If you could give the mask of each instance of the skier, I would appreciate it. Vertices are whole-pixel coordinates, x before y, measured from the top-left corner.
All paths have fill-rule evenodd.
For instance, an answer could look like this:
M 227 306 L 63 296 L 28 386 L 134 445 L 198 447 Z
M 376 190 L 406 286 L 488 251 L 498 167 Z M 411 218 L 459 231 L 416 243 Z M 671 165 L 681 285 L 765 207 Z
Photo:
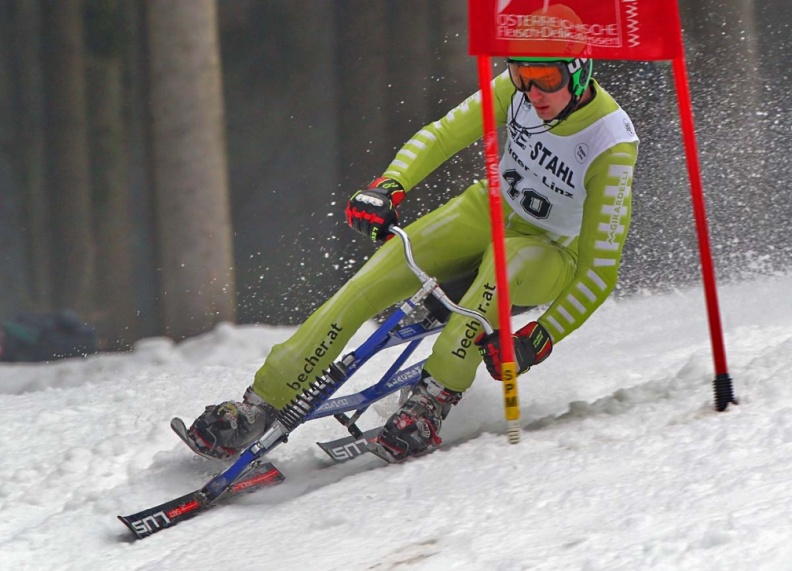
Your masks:
M 497 123 L 506 126 L 507 139 L 500 163 L 509 287 L 516 306 L 550 305 L 539 318 L 513 333 L 515 361 L 520 374 L 549 357 L 552 347 L 584 323 L 614 289 L 630 220 L 632 175 L 639 143 L 630 118 L 592 77 L 593 61 L 579 58 L 512 58 L 493 84 Z M 442 163 L 483 136 L 481 92 L 475 93 L 439 120 L 422 128 L 401 148 L 383 175 L 352 195 L 345 210 L 348 223 L 356 231 L 383 244 L 370 260 L 283 343 L 274 347 L 240 401 L 208 406 L 188 430 L 196 448 L 218 459 L 232 458 L 263 434 L 283 408 L 336 359 L 356 330 L 369 318 L 415 293 L 417 281 L 406 265 L 398 240 L 386 241 L 389 227 L 398 221 L 396 208 L 408 192 Z M 410 396 L 388 420 L 377 439 L 377 453 L 394 463 L 439 446 L 441 423 L 471 384 L 482 358 L 491 376 L 499 379 L 500 351 L 498 332 L 484 336 L 477 321 L 454 313 L 441 333 Z M 458 304 L 480 311 L 496 326 L 498 318 L 486 181 L 477 181 L 456 197 L 405 228 L 414 246 L 416 263 L 440 282 L 474 270 L 478 274 Z

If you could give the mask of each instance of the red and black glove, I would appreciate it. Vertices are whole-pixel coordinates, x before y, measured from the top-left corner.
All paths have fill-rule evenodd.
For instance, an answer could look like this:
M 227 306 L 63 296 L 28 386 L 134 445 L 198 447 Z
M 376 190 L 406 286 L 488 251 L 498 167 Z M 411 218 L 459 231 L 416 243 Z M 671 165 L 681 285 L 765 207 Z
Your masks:
M 356 192 L 350 199 L 345 211 L 348 225 L 356 231 L 374 241 L 385 241 L 389 233 L 389 227 L 398 223 L 398 214 L 395 208 L 403 200 L 405 193 L 403 186 L 396 180 L 388 178 L 378 178 L 372 182 L 368 189 Z
M 531 322 L 513 334 L 515 360 L 519 375 L 529 370 L 531 366 L 540 363 L 546 359 L 552 351 L 552 340 L 543 326 L 536 322 Z M 501 355 L 500 334 L 496 329 L 492 334 L 482 334 L 475 341 L 489 373 L 495 380 L 501 380 L 501 369 L 502 359 Z

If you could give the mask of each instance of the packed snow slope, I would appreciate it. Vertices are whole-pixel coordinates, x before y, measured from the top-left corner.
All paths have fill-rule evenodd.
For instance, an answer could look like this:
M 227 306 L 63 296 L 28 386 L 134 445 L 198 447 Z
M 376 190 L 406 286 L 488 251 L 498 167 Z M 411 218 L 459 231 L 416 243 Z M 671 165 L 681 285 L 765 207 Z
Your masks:
M 208 404 L 240 396 L 272 346 L 289 336 L 291 328 L 221 325 L 212 332 L 176 345 L 164 338 L 141 341 L 130 353 L 101 355 L 50 364 L 0 366 L 0 568 L 11 570 L 407 570 L 736 570 L 790 570 L 792 560 L 792 276 L 781 276 L 720 288 L 720 299 L 730 370 L 740 404 L 721 414 L 712 410 L 713 365 L 703 295 L 699 289 L 607 302 L 584 327 L 559 345 L 548 360 L 519 379 L 523 433 L 518 445 L 507 444 L 500 386 L 483 372 L 443 426 L 444 447 L 433 454 L 392 467 L 372 456 L 335 466 L 313 442 L 345 435 L 342 426 L 328 418 L 302 425 L 270 458 L 288 478 L 278 487 L 260 490 L 144 540 L 134 541 L 115 515 L 133 513 L 198 488 L 219 468 L 211 462 L 195 457 L 171 432 L 167 423 L 174 414 L 191 420 Z M 383 423 L 395 406 L 391 396 L 364 415 L 364 429 Z M 357 391 L 371 381 L 389 357 L 383 354 L 349 381 Z M 516 326 L 536 315 L 515 317 Z

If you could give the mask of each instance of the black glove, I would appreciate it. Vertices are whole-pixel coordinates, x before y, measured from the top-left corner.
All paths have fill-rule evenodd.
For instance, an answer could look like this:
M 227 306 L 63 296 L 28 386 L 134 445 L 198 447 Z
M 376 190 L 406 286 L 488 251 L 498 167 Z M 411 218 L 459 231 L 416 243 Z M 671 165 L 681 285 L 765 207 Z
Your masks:
M 398 214 L 394 208 L 403 200 L 405 193 L 403 187 L 398 181 L 388 178 L 378 178 L 372 182 L 368 189 L 356 192 L 350 199 L 345 211 L 348 224 L 359 233 L 376 241 L 385 241 L 389 233 L 387 229 L 398 222 Z
M 515 360 L 519 375 L 529 370 L 532 365 L 540 363 L 546 359 L 552 351 L 552 341 L 545 328 L 536 322 L 531 322 L 513 334 Z M 475 341 L 489 373 L 495 380 L 501 380 L 501 365 L 502 361 L 499 330 L 495 330 L 492 334 L 482 334 Z

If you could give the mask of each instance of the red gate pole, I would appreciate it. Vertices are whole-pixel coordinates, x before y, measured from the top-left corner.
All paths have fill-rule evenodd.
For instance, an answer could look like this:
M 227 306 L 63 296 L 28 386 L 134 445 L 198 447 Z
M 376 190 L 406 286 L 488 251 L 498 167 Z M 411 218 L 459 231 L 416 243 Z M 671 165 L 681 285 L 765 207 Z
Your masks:
M 520 415 L 515 358 L 511 330 L 511 311 L 505 250 L 505 240 L 500 190 L 498 143 L 491 82 L 492 78 L 490 56 L 478 56 L 478 66 L 480 89 L 482 96 L 482 104 L 484 135 L 484 150 L 489 193 L 490 215 L 494 254 L 502 363 L 501 368 L 505 415 L 509 442 L 514 444 L 520 441 Z
M 689 177 L 691 186 L 691 195 L 698 238 L 699 249 L 716 377 L 714 381 L 715 405 L 717 411 L 724 411 L 730 403 L 737 404 L 733 392 L 733 384 L 728 372 L 718 301 L 715 276 L 709 238 L 705 203 L 701 178 L 692 112 L 692 106 L 683 51 L 673 62 L 673 68 Z

